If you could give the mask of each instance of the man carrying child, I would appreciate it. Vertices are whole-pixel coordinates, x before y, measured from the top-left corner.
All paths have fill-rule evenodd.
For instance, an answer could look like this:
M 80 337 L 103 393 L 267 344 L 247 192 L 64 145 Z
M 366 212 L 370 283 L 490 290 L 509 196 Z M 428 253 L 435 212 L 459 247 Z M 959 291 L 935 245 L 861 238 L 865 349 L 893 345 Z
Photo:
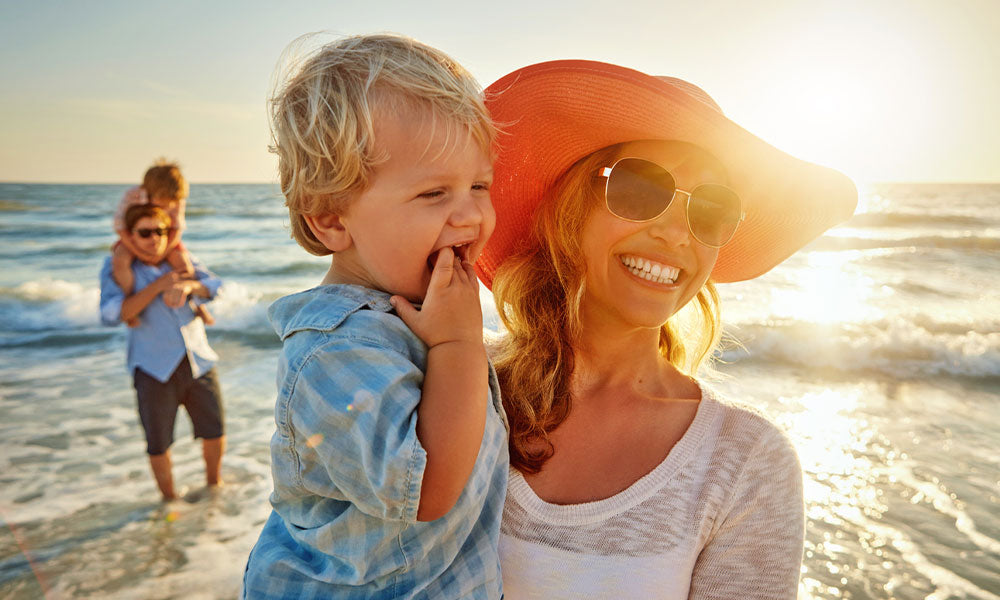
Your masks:
M 123 242 L 136 249 L 129 271 L 132 293 L 125 293 L 113 274 L 113 257 L 107 257 L 100 273 L 101 291 L 100 314 L 103 324 L 111 326 L 135 320 L 135 325 L 128 331 L 127 366 L 134 379 L 140 419 L 145 432 L 150 463 L 156 481 L 165 502 L 176 499 L 169 448 L 173 441 L 174 422 L 179 405 L 184 405 L 192 421 L 194 436 L 202 438 L 207 484 L 210 488 L 220 485 L 221 459 L 225 445 L 221 396 L 214 365 L 218 357 L 208 344 L 202 319 L 198 318 L 192 305 L 213 298 L 222 282 L 191 257 L 193 278 L 186 278 L 168 262 L 170 231 L 173 223 L 167 211 L 151 203 L 139 203 L 125 210 L 121 232 Z
M 166 239 L 165 259 L 176 272 L 186 278 L 194 277 L 194 269 L 190 256 L 181 240 L 185 225 L 185 212 L 189 186 L 178 165 L 160 158 L 145 172 L 142 185 L 128 189 L 120 201 L 114 216 L 113 227 L 120 239 L 112 247 L 112 277 L 127 296 L 133 292 L 132 264 L 137 258 L 148 261 L 153 257 L 145 255 L 142 249 L 133 243 L 125 225 L 125 213 L 130 207 L 143 204 L 153 204 L 166 212 L 171 222 Z M 214 320 L 204 305 L 198 304 L 193 307 L 198 316 L 208 325 L 214 324 Z M 138 323 L 134 318 L 125 322 L 132 328 Z

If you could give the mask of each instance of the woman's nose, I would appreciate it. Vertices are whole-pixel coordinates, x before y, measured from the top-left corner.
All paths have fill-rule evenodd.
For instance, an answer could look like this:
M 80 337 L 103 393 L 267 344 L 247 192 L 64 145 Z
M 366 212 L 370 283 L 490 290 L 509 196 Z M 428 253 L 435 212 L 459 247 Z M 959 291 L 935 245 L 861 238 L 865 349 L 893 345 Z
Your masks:
M 649 228 L 650 234 L 672 245 L 690 245 L 690 234 L 688 226 L 686 213 L 687 197 L 684 192 L 676 190 L 672 200 L 666 211 L 650 223 Z

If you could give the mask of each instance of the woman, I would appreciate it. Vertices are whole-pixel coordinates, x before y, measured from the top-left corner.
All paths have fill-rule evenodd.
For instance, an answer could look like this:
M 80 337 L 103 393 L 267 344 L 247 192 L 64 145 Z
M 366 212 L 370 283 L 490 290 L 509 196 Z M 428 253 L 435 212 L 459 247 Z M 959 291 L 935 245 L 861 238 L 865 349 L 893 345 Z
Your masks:
M 795 598 L 804 536 L 802 474 L 794 450 L 778 428 L 753 410 L 721 398 L 693 377 L 700 365 L 710 358 L 720 334 L 719 303 L 713 283 L 746 280 L 766 272 L 823 231 L 850 216 L 858 199 L 854 186 L 845 175 L 789 157 L 728 120 L 707 93 L 686 82 L 590 61 L 558 61 L 529 66 L 506 76 L 487 89 L 487 105 L 504 130 L 491 194 L 499 216 L 495 233 L 476 266 L 483 282 L 493 290 L 506 333 L 493 354 L 509 419 L 512 470 L 500 546 L 506 598 Z

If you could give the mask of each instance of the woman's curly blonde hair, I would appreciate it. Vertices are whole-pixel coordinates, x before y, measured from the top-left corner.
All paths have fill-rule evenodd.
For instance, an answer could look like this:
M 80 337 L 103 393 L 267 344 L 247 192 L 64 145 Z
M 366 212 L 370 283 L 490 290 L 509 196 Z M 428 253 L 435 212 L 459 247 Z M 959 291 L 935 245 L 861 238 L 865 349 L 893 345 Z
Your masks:
M 502 391 L 502 397 L 511 427 L 509 444 L 512 466 L 525 473 L 538 473 L 554 451 L 548 437 L 568 416 L 572 403 L 570 385 L 574 367 L 574 346 L 580 335 L 580 310 L 586 282 L 580 234 L 588 217 L 602 202 L 593 184 L 593 174 L 614 156 L 620 146 L 613 146 L 598 151 L 578 161 L 563 175 L 537 209 L 532 235 L 528 244 L 504 262 L 496 272 L 492 288 L 500 319 L 508 332 L 495 345 L 492 352 Z M 660 327 L 659 349 L 662 355 L 684 373 L 694 374 L 712 354 L 721 336 L 718 294 L 710 281 L 696 295 L 697 314 L 684 309 Z

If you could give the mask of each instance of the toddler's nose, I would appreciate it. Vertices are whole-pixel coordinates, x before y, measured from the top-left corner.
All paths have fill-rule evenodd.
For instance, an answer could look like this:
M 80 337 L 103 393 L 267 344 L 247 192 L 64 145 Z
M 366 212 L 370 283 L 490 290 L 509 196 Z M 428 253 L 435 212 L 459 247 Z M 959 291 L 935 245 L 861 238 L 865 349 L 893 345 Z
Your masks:
M 470 193 L 466 193 L 456 200 L 456 203 L 450 216 L 449 221 L 453 226 L 463 226 L 476 225 L 482 222 L 484 217 L 484 208 L 479 200 Z

